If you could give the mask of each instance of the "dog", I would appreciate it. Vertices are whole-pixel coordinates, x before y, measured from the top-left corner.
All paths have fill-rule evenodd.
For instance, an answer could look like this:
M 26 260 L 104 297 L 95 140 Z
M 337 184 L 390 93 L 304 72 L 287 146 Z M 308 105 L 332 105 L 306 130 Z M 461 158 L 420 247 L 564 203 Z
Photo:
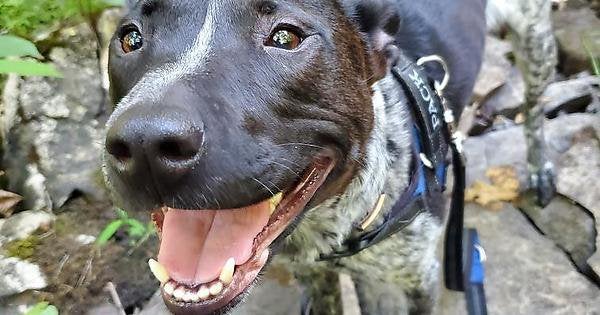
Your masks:
M 448 213 L 423 211 L 406 228 L 382 242 L 355 255 L 333 261 L 320 261 L 321 256 L 330 254 L 356 231 L 378 202 L 382 202 L 381 213 L 371 225 L 377 227 L 409 184 L 412 166 L 413 130 L 409 98 L 390 71 L 398 51 L 414 60 L 427 55 L 439 55 L 447 63 L 451 80 L 444 94 L 456 116 L 468 102 L 481 65 L 486 31 L 486 0 L 201 0 L 130 0 L 127 16 L 123 19 L 110 45 L 110 67 L 111 95 L 115 108 L 107 124 L 104 160 L 105 176 L 116 204 L 127 210 L 151 213 L 162 238 L 157 260 L 149 263 L 160 283 L 165 304 L 173 314 L 225 314 L 243 300 L 261 272 L 274 259 L 286 265 L 307 288 L 314 314 L 339 314 L 335 285 L 337 272 L 349 273 L 355 280 L 363 314 L 425 314 L 434 312 L 442 288 L 439 252 Z M 427 76 L 438 81 L 445 75 L 443 67 L 426 66 Z
M 543 103 L 549 101 L 540 98 L 548 85 L 555 79 L 556 69 L 558 62 L 558 50 L 553 31 L 551 14 L 553 5 L 560 7 L 566 3 L 562 0 L 520 0 L 516 1 L 496 0 L 490 2 L 487 9 L 489 31 L 497 33 L 508 33 L 515 50 L 516 61 L 523 75 L 526 85 L 525 102 L 522 111 L 525 115 L 524 129 L 528 147 L 527 158 L 528 169 L 530 177 L 529 186 L 537 194 L 537 203 L 542 206 L 548 205 L 556 194 L 554 165 L 547 154 L 546 144 L 544 136 L 544 122 Z

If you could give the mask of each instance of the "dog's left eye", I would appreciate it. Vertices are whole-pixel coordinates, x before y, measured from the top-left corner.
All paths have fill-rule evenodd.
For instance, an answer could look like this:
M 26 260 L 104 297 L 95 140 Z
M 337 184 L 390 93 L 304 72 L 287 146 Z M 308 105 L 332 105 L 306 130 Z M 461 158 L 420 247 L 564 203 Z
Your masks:
M 302 37 L 297 33 L 291 30 L 285 29 L 281 29 L 274 32 L 271 36 L 267 42 L 267 45 L 287 50 L 291 50 L 296 49 L 300 45 L 302 41 Z
M 125 53 L 129 53 L 139 49 L 143 46 L 143 38 L 139 30 L 135 29 L 133 29 L 126 33 L 121 38 L 121 44 L 122 48 Z

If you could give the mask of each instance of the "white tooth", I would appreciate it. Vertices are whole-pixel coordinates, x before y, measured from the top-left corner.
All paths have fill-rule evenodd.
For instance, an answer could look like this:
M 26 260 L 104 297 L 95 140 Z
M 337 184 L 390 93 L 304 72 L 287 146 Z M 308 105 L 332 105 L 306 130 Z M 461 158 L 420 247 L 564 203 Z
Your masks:
M 169 276 L 167 271 L 165 267 L 160 264 L 160 263 L 153 259 L 150 259 L 148 262 L 150 270 L 159 282 L 164 283 L 165 283 L 169 280 Z
M 173 296 L 178 300 L 182 302 L 185 296 L 186 291 L 184 287 L 182 286 L 179 287 L 174 290 Z
M 194 293 L 190 293 L 192 294 L 191 301 L 192 302 L 196 303 L 201 301 L 201 299 L 198 293 L 199 292 L 192 292 Z
M 222 292 L 223 288 L 223 283 L 219 281 L 217 281 L 210 286 L 209 291 L 212 296 L 216 296 Z
M 200 300 L 205 300 L 210 296 L 210 292 L 209 288 L 205 285 L 202 285 L 199 289 L 197 295 L 198 296 Z
M 168 282 L 164 285 L 163 289 L 165 293 L 171 296 L 172 296 L 174 292 L 176 287 L 174 283 L 172 282 Z
M 183 301 L 188 302 L 192 302 L 194 299 L 195 294 L 191 291 L 187 291 L 187 289 L 184 295 L 183 300 Z
M 280 192 L 274 196 L 269 200 L 270 208 L 270 214 L 273 214 L 277 207 L 281 202 L 283 198 L 283 194 Z
M 231 283 L 234 274 L 235 268 L 235 262 L 234 258 L 229 258 L 231 259 L 228 259 L 223 268 L 220 275 L 219 279 L 223 284 L 227 285 Z

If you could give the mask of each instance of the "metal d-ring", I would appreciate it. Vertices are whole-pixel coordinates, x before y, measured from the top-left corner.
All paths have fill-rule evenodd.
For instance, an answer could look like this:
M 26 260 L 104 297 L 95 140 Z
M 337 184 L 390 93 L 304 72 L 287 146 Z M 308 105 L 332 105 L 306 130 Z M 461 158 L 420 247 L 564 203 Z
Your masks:
M 450 81 L 450 74 L 449 69 L 446 62 L 441 56 L 437 55 L 426 56 L 421 58 L 417 60 L 417 65 L 422 66 L 427 63 L 431 62 L 435 62 L 441 65 L 444 71 L 444 77 L 441 83 L 437 80 L 434 82 L 435 88 L 438 93 L 442 93 L 447 87 Z
M 480 244 L 475 244 L 474 247 L 477 251 L 479 255 L 480 261 L 482 263 L 486 262 L 488 258 L 485 250 Z

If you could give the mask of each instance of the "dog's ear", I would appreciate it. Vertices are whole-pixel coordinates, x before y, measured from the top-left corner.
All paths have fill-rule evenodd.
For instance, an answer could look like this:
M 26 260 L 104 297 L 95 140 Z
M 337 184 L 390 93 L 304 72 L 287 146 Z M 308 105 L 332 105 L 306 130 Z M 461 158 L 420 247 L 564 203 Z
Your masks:
M 400 30 L 401 22 L 398 6 L 393 0 L 345 0 L 344 5 L 348 15 L 364 36 L 369 47 L 373 70 L 373 77 L 372 81 L 374 82 L 384 77 L 397 56 L 398 49 L 396 41 L 397 36 Z

